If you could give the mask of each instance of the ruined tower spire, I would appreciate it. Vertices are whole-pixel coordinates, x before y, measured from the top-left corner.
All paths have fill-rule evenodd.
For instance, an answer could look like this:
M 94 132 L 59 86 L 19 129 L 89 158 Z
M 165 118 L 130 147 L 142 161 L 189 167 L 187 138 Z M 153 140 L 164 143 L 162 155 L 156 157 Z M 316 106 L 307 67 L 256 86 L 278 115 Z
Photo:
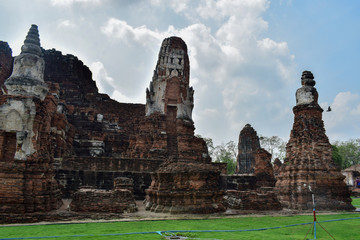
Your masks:
M 301 83 L 302 87 L 297 90 L 296 93 L 296 105 L 302 105 L 307 104 L 318 105 L 318 93 L 315 87 L 314 87 L 316 83 L 314 80 L 314 78 L 313 74 L 309 71 L 303 71 L 301 79 Z
M 184 41 L 178 37 L 171 37 L 163 40 L 160 50 L 158 60 L 150 86 L 146 91 L 146 117 L 156 112 L 160 112 L 162 114 L 167 114 L 171 111 L 176 111 L 176 118 L 181 119 L 192 120 L 193 98 L 193 91 L 192 87 L 189 87 L 189 58 L 187 52 L 187 47 Z
M 40 44 L 39 34 L 37 25 L 33 24 L 30 29 L 27 35 L 23 45 L 21 48 L 21 54 L 14 59 L 13 71 L 10 77 L 5 81 L 5 85 L 8 90 L 8 95 L 30 96 L 38 98 L 43 101 L 48 92 L 48 88 L 44 81 L 44 73 L 45 63 L 41 55 L 41 51 Z
M 255 161 L 255 154 L 258 149 L 260 149 L 260 143 L 258 135 L 257 137 L 257 133 L 255 130 L 250 124 L 246 124 L 239 134 L 238 151 L 236 171 L 237 172 L 235 173 L 246 174 L 254 173 Z
M 21 48 L 21 52 L 22 54 L 26 53 L 30 53 L 39 56 L 41 56 L 40 40 L 39 35 L 38 29 L 37 25 L 35 25 L 33 24 L 29 30 L 25 40 L 24 39 L 24 44 Z

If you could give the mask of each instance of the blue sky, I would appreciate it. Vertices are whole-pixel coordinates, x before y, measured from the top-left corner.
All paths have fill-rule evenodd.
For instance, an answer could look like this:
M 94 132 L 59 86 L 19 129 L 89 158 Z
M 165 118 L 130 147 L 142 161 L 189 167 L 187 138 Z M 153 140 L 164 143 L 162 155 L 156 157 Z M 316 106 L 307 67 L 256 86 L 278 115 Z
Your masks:
M 12 0 L 0 0 L 0 40 L 8 42 L 15 55 L 19 54 L 22 43 L 31 24 L 38 24 L 42 46 L 47 49 L 52 48 L 75 55 L 89 66 L 97 83 L 99 90 L 122 102 L 145 102 L 145 89 L 149 85 L 156 62 L 161 42 L 164 38 L 174 35 L 182 37 L 188 45 L 190 60 L 190 83 L 195 89 L 195 106 L 193 114 L 197 133 L 213 139 L 216 144 L 232 140 L 237 141 L 239 133 L 246 123 L 250 123 L 262 136 L 279 136 L 287 141 L 293 122 L 292 108 L 295 104 L 295 90 L 300 87 L 300 79 L 302 71 L 309 70 L 314 74 L 319 95 L 319 103 L 323 108 L 332 105 L 333 112 L 324 112 L 323 116 L 327 133 L 331 141 L 360 137 L 360 94 L 359 79 L 360 33 L 358 29 L 360 25 L 360 2 L 353 0 L 338 1 L 334 0 L 205 0 L 201 1 L 187 0 L 34 0 L 30 1 Z

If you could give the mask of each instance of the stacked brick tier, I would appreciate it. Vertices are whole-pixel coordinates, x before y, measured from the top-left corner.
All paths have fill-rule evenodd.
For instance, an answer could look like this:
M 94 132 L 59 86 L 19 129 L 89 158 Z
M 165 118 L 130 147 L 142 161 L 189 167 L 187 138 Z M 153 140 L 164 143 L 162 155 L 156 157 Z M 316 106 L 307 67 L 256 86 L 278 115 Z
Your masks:
M 90 186 L 97 189 L 110 190 L 114 188 L 114 179 L 121 177 L 125 177 L 133 179 L 133 185 L 135 198 L 140 200 L 145 198 L 145 189 L 149 187 L 151 183 L 151 177 L 150 173 L 155 171 L 164 160 L 120 158 L 104 157 L 66 157 L 68 158 L 57 159 L 55 160 L 56 178 L 60 185 L 62 192 L 64 198 L 71 198 L 72 194 L 76 192 L 82 186 Z
M 248 190 L 244 191 L 232 190 L 228 190 L 224 199 L 224 203 L 227 208 L 242 210 L 252 210 L 261 211 L 278 210 L 282 209 L 280 202 L 277 200 L 276 195 L 272 190 L 268 191 L 267 189 L 259 189 L 255 191 Z
M 82 188 L 73 195 L 73 199 L 70 207 L 72 211 L 81 212 L 101 212 L 114 213 L 133 212 L 138 211 L 132 194 L 129 190 L 111 190 L 109 191 L 100 189 L 86 188 Z
M 114 213 L 133 212 L 137 211 L 137 209 L 134 197 L 132 190 L 132 179 L 122 177 L 114 180 L 114 189 L 109 191 L 91 188 L 82 188 L 73 195 L 73 199 L 71 203 L 70 207 L 72 211 L 83 212 L 101 212 Z
M 59 136 L 57 132 L 52 131 L 51 124 L 55 118 L 57 119 L 61 118 L 56 110 L 57 108 L 57 99 L 50 95 L 48 95 L 43 102 L 34 98 L 37 113 L 34 120 L 33 129 L 35 135 L 32 139 L 36 152 L 25 159 L 15 159 L 14 156 L 19 146 L 17 142 L 16 133 L 1 131 L 1 141 L 0 175 L 1 179 L 0 188 L 0 204 L 1 202 L 0 212 L 11 213 L 27 213 L 57 209 L 61 203 L 58 185 L 54 178 L 55 174 L 53 166 L 53 156 Z M 14 97 L 2 96 L 7 99 L 11 98 L 19 101 L 28 99 L 21 97 Z M 66 137 L 67 131 L 59 126 L 59 131 L 63 134 L 61 138 Z
M 132 158 L 164 159 L 175 158 L 192 161 L 198 161 L 209 162 L 210 159 L 207 153 L 207 147 L 206 143 L 202 138 L 194 137 L 194 126 L 192 121 L 190 121 L 179 119 L 170 119 L 165 115 L 159 113 L 155 113 L 140 120 L 139 130 L 138 134 L 134 135 L 130 138 L 130 143 L 127 155 Z
M 271 160 L 271 154 L 261 148 L 255 152 L 252 157 L 254 160 L 254 174 L 241 174 L 232 176 L 229 180 L 232 180 L 228 184 L 228 189 L 224 198 L 224 203 L 228 208 L 244 210 L 281 210 L 282 208 L 274 191 L 275 181 Z
M 173 162 L 165 162 L 156 172 L 152 174 L 152 182 L 150 187 L 146 191 L 146 210 L 157 212 L 168 212 L 173 214 L 184 213 L 206 213 L 221 212 L 225 210 L 222 204 L 223 190 L 219 190 L 220 174 L 218 168 L 209 164 L 204 164 L 196 162 L 182 161 L 175 161 Z

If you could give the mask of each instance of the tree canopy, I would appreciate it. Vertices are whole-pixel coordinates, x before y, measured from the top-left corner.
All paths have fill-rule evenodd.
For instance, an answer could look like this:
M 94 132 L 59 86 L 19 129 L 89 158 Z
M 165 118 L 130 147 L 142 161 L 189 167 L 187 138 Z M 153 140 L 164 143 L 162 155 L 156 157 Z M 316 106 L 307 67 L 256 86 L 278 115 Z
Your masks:
M 342 168 L 340 169 L 345 169 L 353 165 L 360 164 L 360 138 L 356 139 L 352 139 L 345 141 L 336 141 L 332 144 L 333 148 L 333 158 L 335 162 L 336 163 Z
M 356 139 L 350 139 L 346 141 L 335 141 L 332 145 L 332 157 L 334 161 L 341 169 L 345 169 L 353 165 L 360 164 L 360 138 Z M 234 141 L 230 141 L 226 143 L 223 143 L 215 147 L 212 138 L 202 138 L 206 141 L 208 148 L 209 154 L 214 162 L 227 163 L 227 170 L 228 174 L 234 174 L 236 169 L 237 149 L 237 145 Z M 260 135 L 259 139 L 261 147 L 265 149 L 272 154 L 272 160 L 279 158 L 280 160 L 284 160 L 286 152 L 286 142 L 277 136 L 268 137 Z M 202 137 L 199 134 L 198 137 Z
M 209 154 L 214 162 L 228 163 L 227 164 L 227 173 L 230 174 L 234 174 L 236 169 L 237 146 L 237 145 L 234 141 L 230 141 L 227 143 L 223 143 L 217 146 L 214 146 L 213 140 L 210 138 L 203 138 L 207 144 L 208 148 Z
M 261 147 L 268 151 L 271 155 L 272 153 L 272 160 L 275 160 L 273 159 L 278 158 L 283 161 L 285 157 L 286 151 L 286 142 L 281 139 L 280 137 L 276 136 L 267 137 L 265 136 L 260 135 L 260 137 L 259 138 Z

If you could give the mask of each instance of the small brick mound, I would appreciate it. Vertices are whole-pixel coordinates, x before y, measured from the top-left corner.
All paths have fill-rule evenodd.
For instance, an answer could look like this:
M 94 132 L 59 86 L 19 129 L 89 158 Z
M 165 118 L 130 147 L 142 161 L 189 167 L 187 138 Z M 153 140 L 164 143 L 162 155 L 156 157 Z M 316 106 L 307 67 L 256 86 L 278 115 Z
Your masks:
M 73 194 L 73 199 L 70 205 L 70 210 L 78 212 L 105 212 L 114 213 L 133 212 L 137 211 L 137 207 L 132 193 L 129 189 L 120 189 L 107 191 L 105 190 L 89 188 L 83 188 Z

